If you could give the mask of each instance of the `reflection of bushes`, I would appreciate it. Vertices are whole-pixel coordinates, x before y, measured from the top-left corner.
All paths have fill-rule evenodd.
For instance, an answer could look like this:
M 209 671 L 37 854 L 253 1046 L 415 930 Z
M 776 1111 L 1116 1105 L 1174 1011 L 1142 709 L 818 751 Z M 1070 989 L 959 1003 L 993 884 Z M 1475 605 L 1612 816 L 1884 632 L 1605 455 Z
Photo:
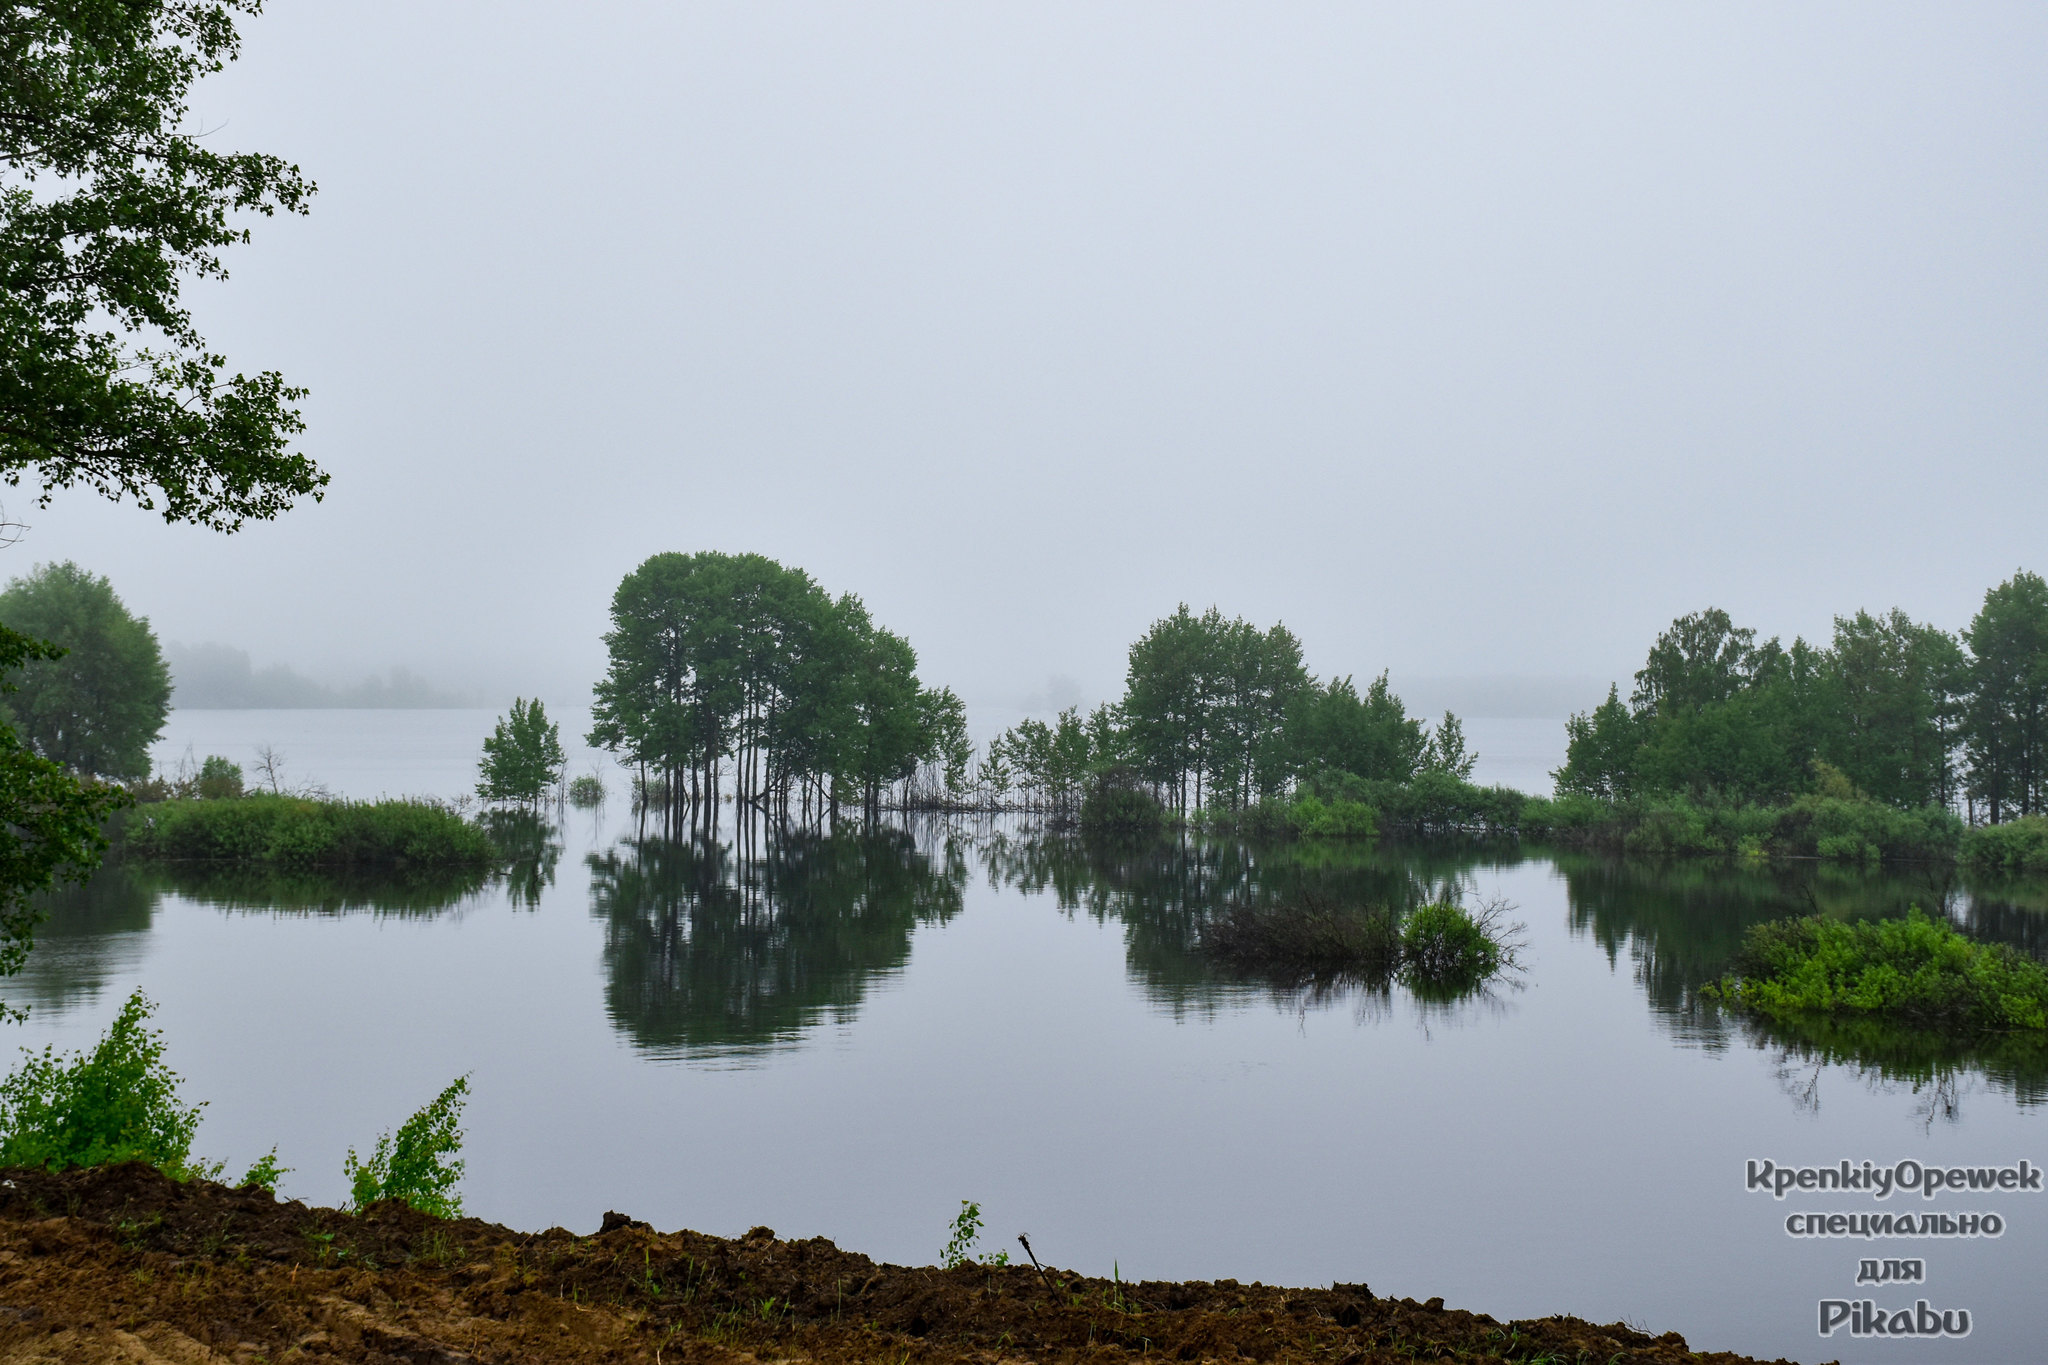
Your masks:
M 1265 977 L 1288 985 L 1349 976 L 1364 980 L 1383 980 L 1391 975 L 1401 959 L 1402 937 L 1394 916 L 1382 910 L 1341 908 L 1314 900 L 1264 909 L 1235 905 L 1213 917 L 1201 937 L 1202 950 L 1237 973 Z
M 198 864 L 160 864 L 132 868 L 132 874 L 140 885 L 184 897 L 195 902 L 228 910 L 304 912 L 327 915 L 368 913 L 406 917 L 436 915 L 480 893 L 493 882 L 493 874 L 486 868 L 417 868 L 328 872 Z
M 1201 935 L 1200 950 L 1234 974 L 1262 979 L 1289 991 L 1307 985 L 1327 987 L 1346 982 L 1383 988 L 1395 975 L 1419 994 L 1441 999 L 1456 998 L 1479 988 L 1513 966 L 1512 927 L 1503 923 L 1505 904 L 1491 903 L 1474 912 L 1446 899 L 1413 908 L 1404 916 L 1384 907 L 1347 907 L 1311 899 L 1261 908 L 1233 905 L 1211 917 Z
M 1922 1095 L 1952 1094 L 1973 1074 L 2012 1094 L 2021 1105 L 2038 1105 L 2048 1098 L 2048 1033 L 2037 1031 L 1959 1035 L 1949 1031 L 1910 1027 L 1867 1016 L 1847 1017 L 1805 1016 L 1780 1020 L 1749 1014 L 1742 1023 L 1755 1046 L 1776 1048 L 1804 1064 L 1846 1066 L 1884 1085 L 1903 1085 Z
M 1819 911 L 1837 919 L 1901 917 L 1912 903 L 1946 903 L 1957 891 L 1952 874 L 1941 868 L 1918 868 L 1898 874 L 1858 864 L 1841 865 L 1810 862 L 1650 860 L 1561 852 L 1551 855 L 1564 877 L 1573 928 L 1590 934 L 1614 960 L 1625 951 L 1632 955 L 1653 1009 L 1674 1018 L 1683 1016 L 1692 991 L 1727 972 L 1752 925 Z
M 533 810 L 513 808 L 501 808 L 485 811 L 479 819 L 504 863 L 504 878 L 513 903 L 529 909 L 537 907 L 543 890 L 553 885 L 563 848 L 553 823 Z
M 1470 843 L 1405 845 L 1395 849 L 1339 840 L 1250 845 L 1234 840 L 1173 838 L 1140 843 L 1108 843 L 1028 831 L 992 833 L 980 848 L 989 882 L 1030 893 L 1049 892 L 1061 908 L 1123 925 L 1128 967 L 1153 998 L 1173 1009 L 1208 1008 L 1253 989 L 1291 1006 L 1302 1002 L 1302 986 L 1319 1002 L 1391 978 L 1350 964 L 1317 978 L 1306 945 L 1325 935 L 1345 942 L 1372 929 L 1318 921 L 1317 915 L 1358 916 L 1366 906 L 1394 914 L 1456 894 L 1466 873 L 1483 861 L 1495 866 L 1518 857 L 1512 850 L 1486 850 Z M 1241 969 L 1204 946 L 1219 933 L 1226 937 L 1239 925 L 1271 962 Z M 1305 911 L 1301 921 L 1266 927 L 1260 918 L 1290 906 Z

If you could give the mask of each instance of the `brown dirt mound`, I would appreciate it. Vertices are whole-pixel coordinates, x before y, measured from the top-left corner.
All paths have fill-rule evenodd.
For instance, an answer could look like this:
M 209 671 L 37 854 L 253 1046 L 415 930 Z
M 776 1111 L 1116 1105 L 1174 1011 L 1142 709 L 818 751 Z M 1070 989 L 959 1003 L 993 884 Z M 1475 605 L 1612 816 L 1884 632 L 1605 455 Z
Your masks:
M 1562 1317 L 1507 1323 L 1429 1303 L 1375 1298 L 1364 1285 L 1305 1291 L 1233 1283 L 1118 1283 L 1023 1267 L 904 1268 L 878 1264 L 822 1239 L 784 1242 L 762 1227 L 734 1241 L 688 1232 L 665 1234 L 613 1213 L 595 1237 L 555 1229 L 532 1236 L 470 1219 L 443 1222 L 390 1203 L 356 1216 L 202 1182 L 177 1183 L 144 1166 L 53 1173 L 19 1170 L 0 1173 L 0 1364 L 250 1365 L 318 1360 L 415 1365 L 512 1365 L 516 1362 L 686 1362 L 714 1365 L 797 1360 L 869 1365 L 995 1365 L 1007 1361 L 1118 1365 L 1140 1355 L 1176 1362 L 1274 1362 L 1358 1365 L 1428 1360 L 1742 1365 L 1745 1356 L 1693 1354 L 1675 1332 L 1658 1337 Z

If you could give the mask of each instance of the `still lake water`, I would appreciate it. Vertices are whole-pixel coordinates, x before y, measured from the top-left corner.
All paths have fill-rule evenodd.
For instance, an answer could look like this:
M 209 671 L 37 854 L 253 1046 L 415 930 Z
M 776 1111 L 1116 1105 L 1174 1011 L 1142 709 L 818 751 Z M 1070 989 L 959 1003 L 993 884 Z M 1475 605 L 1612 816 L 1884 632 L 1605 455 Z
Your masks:
M 10 1000 L 33 1005 L 21 1042 L 87 1045 L 133 987 L 150 993 L 188 1095 L 209 1100 L 197 1147 L 238 1170 L 276 1143 L 289 1195 L 324 1204 L 343 1199 L 342 1163 L 460 1074 L 472 1075 L 464 1196 L 472 1213 L 519 1227 L 593 1230 L 605 1209 L 731 1236 L 759 1223 L 911 1264 L 934 1260 L 961 1198 L 981 1202 L 994 1247 L 1024 1230 L 1051 1260 L 1089 1273 L 1315 1284 L 1337 1280 L 1512 1318 L 1561 1312 L 1684 1333 L 1694 1347 L 1812 1360 L 2036 1360 L 2047 1328 L 2048 1199 L 2012 1193 L 1954 1199 L 1744 1193 L 1744 1160 L 2044 1164 L 2043 1077 L 2008 1059 L 1926 1071 L 1754 1031 L 1688 1003 L 1751 922 L 1808 909 L 1894 915 L 1916 902 L 2039 952 L 2048 940 L 2048 896 L 2034 890 L 1790 867 L 1651 866 L 1463 847 L 1255 859 L 1232 847 L 1105 857 L 1012 825 L 920 825 L 877 838 L 801 839 L 708 851 L 637 840 L 614 773 L 608 809 L 570 813 L 522 873 L 481 887 L 336 883 L 114 871 L 60 902 Z M 1217 978 L 1191 946 L 1204 914 L 1227 899 L 1293 894 L 1408 900 L 1448 887 L 1512 902 L 1526 941 L 1517 985 L 1447 1006 L 1362 988 L 1321 998 Z M 466 712 L 181 712 L 163 746 L 250 760 L 259 741 L 284 751 L 287 777 L 354 795 L 462 792 L 491 715 Z M 1794 1210 L 1888 1211 L 1997 1211 L 2010 1225 L 1999 1240 L 1880 1243 L 1788 1238 L 1783 1217 Z M 1850 1298 L 1973 1310 L 1968 1340 L 1912 1344 L 1817 1338 L 1816 1301 Z M 1538 774 L 1556 762 L 1531 722 L 1472 723 L 1475 740 Z M 1858 1260 L 1923 1256 L 1925 1287 L 1856 1287 Z

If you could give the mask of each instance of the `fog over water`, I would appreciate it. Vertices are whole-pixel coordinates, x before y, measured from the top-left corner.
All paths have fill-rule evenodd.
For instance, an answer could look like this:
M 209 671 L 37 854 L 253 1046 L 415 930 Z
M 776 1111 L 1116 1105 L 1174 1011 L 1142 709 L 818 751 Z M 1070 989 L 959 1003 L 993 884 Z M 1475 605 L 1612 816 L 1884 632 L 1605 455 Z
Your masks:
M 278 4 L 250 23 L 243 61 L 203 90 L 195 111 L 218 145 L 287 154 L 321 184 L 310 220 L 261 222 L 230 283 L 193 292 L 202 326 L 236 364 L 309 386 L 307 447 L 335 477 L 327 501 L 225 539 L 71 493 L 46 510 L 6 500 L 33 527 L 6 567 L 69 557 L 105 574 L 166 640 L 230 645 L 338 687 L 402 665 L 451 693 L 587 698 L 610 590 L 656 550 L 760 550 L 858 594 L 974 707 L 1026 709 L 1063 680 L 1083 703 L 1118 692 L 1126 644 L 1180 600 L 1294 628 L 1318 673 L 1585 680 L 1588 706 L 1675 614 L 1717 603 L 1766 634 L 1825 634 L 1832 613 L 1895 606 L 1952 629 L 2015 567 L 2041 568 L 2048 426 L 2048 13 L 2033 5 L 1418 6 L 594 4 Z

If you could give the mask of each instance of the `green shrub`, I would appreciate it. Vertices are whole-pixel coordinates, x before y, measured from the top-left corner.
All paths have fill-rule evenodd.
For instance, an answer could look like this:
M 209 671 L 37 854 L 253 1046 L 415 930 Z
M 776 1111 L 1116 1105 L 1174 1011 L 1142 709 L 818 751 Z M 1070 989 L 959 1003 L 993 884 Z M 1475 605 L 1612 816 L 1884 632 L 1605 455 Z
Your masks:
M 1777 851 L 1842 861 L 1875 862 L 1881 859 L 1920 861 L 1942 860 L 1955 856 L 1963 826 L 1953 812 L 1937 807 L 1903 811 L 1855 793 L 1849 796 L 1808 794 L 1795 799 L 1790 807 L 1776 811 L 1771 841 Z
M 196 793 L 199 798 L 213 800 L 241 798 L 244 794 L 244 775 L 240 766 L 220 755 L 209 755 L 203 762 L 197 776 Z
M 1507 787 L 1480 787 L 1444 770 L 1425 770 L 1406 782 L 1362 779 L 1348 773 L 1329 771 L 1318 774 L 1308 785 L 1313 794 L 1327 802 L 1347 801 L 1374 808 L 1378 828 L 1416 834 L 1468 831 L 1508 834 L 1519 829 L 1528 796 Z
M 1326 803 L 1311 792 L 1299 795 L 1287 813 L 1289 827 L 1296 837 L 1306 840 L 1370 840 L 1376 836 L 1378 828 L 1377 812 L 1370 806 L 1362 802 L 1338 798 Z
M 278 1162 L 276 1149 L 274 1145 L 270 1151 L 256 1161 L 237 1184 L 237 1188 L 261 1187 L 274 1193 L 281 1178 L 291 1170 Z
M 1529 797 L 1521 808 L 1520 831 L 1529 837 L 1558 836 L 1566 838 L 1610 824 L 1615 818 L 1615 806 L 1606 800 L 1580 793 L 1569 793 L 1552 798 Z
M 601 779 L 594 775 L 587 774 L 578 776 L 569 782 L 567 792 L 569 802 L 578 808 L 589 809 L 603 804 L 607 790 Z
M 1423 906 L 1410 913 L 1402 927 L 1400 940 L 1403 971 L 1413 985 L 1460 988 L 1475 985 L 1496 975 L 1507 963 L 1508 947 L 1498 938 L 1488 912 L 1476 916 L 1455 903 L 1444 901 Z
M 381 1133 L 370 1159 L 361 1161 L 352 1147 L 348 1151 L 343 1170 L 351 1185 L 350 1207 L 359 1212 L 382 1200 L 399 1200 L 422 1212 L 444 1218 L 461 1216 L 461 1199 L 453 1192 L 463 1173 L 465 1163 L 457 1156 L 463 1137 L 458 1121 L 468 1092 L 468 1077 L 459 1077 L 393 1133 Z
M 1832 789 L 1827 793 L 1808 793 L 1783 806 L 1763 806 L 1676 794 L 1608 802 L 1581 795 L 1530 801 L 1523 808 L 1523 833 L 1564 844 L 1603 847 L 1651 858 L 1741 855 L 1805 856 L 1858 864 L 1886 860 L 1939 861 L 1955 855 L 1961 823 L 1945 809 L 1899 810 L 1849 790 Z
M 27 1052 L 24 1064 L 0 1083 L 0 1166 L 29 1166 L 60 1170 L 132 1160 L 145 1162 L 177 1178 L 216 1174 L 217 1168 L 193 1165 L 189 1151 L 204 1105 L 187 1105 L 178 1097 L 178 1076 L 164 1065 L 161 1034 L 147 1026 L 155 1006 L 138 990 L 128 998 L 109 1030 L 91 1052 L 66 1059 L 46 1047 L 40 1055 Z
M 557 724 L 547 717 L 541 701 L 516 698 L 509 714 L 499 719 L 492 735 L 485 738 L 479 768 L 478 798 L 492 802 L 507 802 L 537 806 L 559 779 L 566 761 Z
M 1080 828 L 1084 834 L 1096 836 L 1146 836 L 1158 833 L 1165 825 L 1165 812 L 1157 798 L 1124 769 L 1112 769 L 1098 775 L 1089 785 L 1083 797 L 1079 817 Z
M 1979 871 L 2014 873 L 2048 873 L 2048 816 L 2030 815 L 2005 823 L 1972 827 L 1962 834 L 1958 854 L 1962 861 Z
M 496 859 L 494 846 L 485 831 L 442 805 L 416 800 L 353 802 L 256 793 L 234 801 L 172 800 L 132 809 L 121 823 L 118 836 L 122 852 L 137 857 L 256 863 L 280 867 L 439 866 L 486 866 Z
M 1908 1025 L 1968 1031 L 2048 1028 L 2048 967 L 2007 945 L 1977 943 L 1943 920 L 1930 918 L 1916 908 L 1904 919 L 1846 923 L 1817 916 L 1757 925 L 1748 932 L 1731 974 L 1711 992 L 1770 1018 L 1793 1019 L 1809 1014 L 1884 1018 Z

